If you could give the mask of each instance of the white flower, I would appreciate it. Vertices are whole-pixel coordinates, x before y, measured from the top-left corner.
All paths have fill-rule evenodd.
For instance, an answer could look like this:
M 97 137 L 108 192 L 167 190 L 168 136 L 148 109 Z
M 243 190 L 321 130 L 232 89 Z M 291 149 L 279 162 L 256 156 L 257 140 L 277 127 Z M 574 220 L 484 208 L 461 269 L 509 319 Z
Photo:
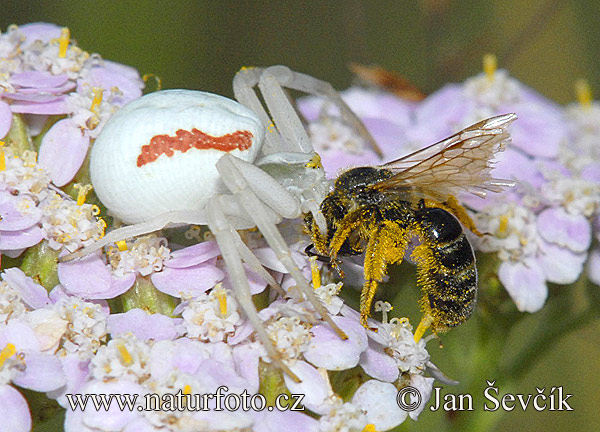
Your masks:
M 75 297 L 65 297 L 57 302 L 54 306 L 54 308 L 61 318 L 67 321 L 68 325 L 59 352 L 65 354 L 77 352 L 81 358 L 90 358 L 98 349 L 107 336 L 107 314 L 100 305 L 94 303 L 83 301 Z
M 354 154 L 362 154 L 364 151 L 364 142 L 352 129 L 340 121 L 332 117 L 325 117 L 322 121 L 309 124 L 308 129 L 314 147 L 322 151 L 335 150 L 339 150 Z
M 237 302 L 230 292 L 222 288 L 221 284 L 217 284 L 209 294 L 203 294 L 190 301 L 182 313 L 183 323 L 189 338 L 196 338 L 202 341 L 213 342 L 226 341 L 229 337 L 233 336 L 237 328 L 244 323 L 239 314 Z
M 283 316 L 277 319 L 269 324 L 266 329 L 269 336 L 278 352 L 281 353 L 283 359 L 296 359 L 306 350 L 311 339 L 310 325 L 302 321 L 298 316 L 290 317 Z
M 22 315 L 26 312 L 25 304 L 21 301 L 21 297 L 17 290 L 4 281 L 0 282 L 0 323 L 6 323 L 9 319 L 18 317 Z
M 149 373 L 148 366 L 150 347 L 144 342 L 139 340 L 131 334 L 127 334 L 111 340 L 106 345 L 99 348 L 96 354 L 91 361 L 91 369 L 92 375 L 96 380 L 105 381 L 122 378 L 139 383 L 144 382 L 147 378 Z
M 123 276 L 127 273 L 135 271 L 139 272 L 142 276 L 146 276 L 163 268 L 164 261 L 168 260 L 170 256 L 170 250 L 167 246 L 168 242 L 165 238 L 151 234 L 151 235 L 140 237 L 136 239 L 131 247 L 121 251 L 113 247 L 108 253 L 108 259 L 113 269 L 114 274 L 118 276 Z
M 481 73 L 466 80 L 464 84 L 464 91 L 466 95 L 482 104 L 497 108 L 504 104 L 514 103 L 519 101 L 521 91 L 519 82 L 510 76 L 506 70 L 495 70 L 492 77 L 485 73 Z
M 498 252 L 498 257 L 502 260 L 520 261 L 537 253 L 538 249 L 538 234 L 536 224 L 536 216 L 531 210 L 518 204 L 512 202 L 506 204 L 496 205 L 475 215 L 475 223 L 480 231 L 492 234 L 475 239 L 478 249 L 484 252 Z
M 63 198 L 55 192 L 50 192 L 50 195 L 40 206 L 43 212 L 42 221 L 42 228 L 44 229 L 50 247 L 56 250 L 63 248 L 71 252 L 90 244 L 101 238 L 104 234 L 105 224 L 102 220 L 95 217 L 97 213 L 97 207 L 89 204 L 77 205 L 77 203 Z

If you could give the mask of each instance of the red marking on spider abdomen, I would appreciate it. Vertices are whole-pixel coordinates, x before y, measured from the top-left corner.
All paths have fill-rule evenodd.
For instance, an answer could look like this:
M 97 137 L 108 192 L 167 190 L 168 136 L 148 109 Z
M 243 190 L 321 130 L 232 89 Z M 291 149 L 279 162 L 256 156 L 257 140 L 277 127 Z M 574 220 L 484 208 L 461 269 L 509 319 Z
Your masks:
M 236 149 L 245 150 L 251 147 L 253 134 L 249 131 L 245 130 L 241 130 L 221 136 L 211 136 L 195 128 L 190 131 L 180 129 L 176 131 L 175 136 L 163 135 L 157 135 L 153 137 L 148 145 L 142 146 L 140 154 L 137 159 L 137 166 L 140 167 L 146 164 L 156 161 L 160 156 L 164 154 L 168 157 L 172 157 L 175 151 L 179 151 L 184 153 L 193 148 L 198 149 L 214 149 L 226 152 Z

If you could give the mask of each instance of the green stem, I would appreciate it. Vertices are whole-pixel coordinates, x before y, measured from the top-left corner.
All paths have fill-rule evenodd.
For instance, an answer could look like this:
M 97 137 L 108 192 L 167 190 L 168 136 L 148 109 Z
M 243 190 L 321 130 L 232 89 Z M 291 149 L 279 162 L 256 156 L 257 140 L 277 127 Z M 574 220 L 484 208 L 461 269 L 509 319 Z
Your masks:
M 120 296 L 123 310 L 126 311 L 133 309 L 138 308 L 150 313 L 160 313 L 168 316 L 172 316 L 172 312 L 176 305 L 176 299 L 157 290 L 148 277 L 138 276 L 132 288 Z

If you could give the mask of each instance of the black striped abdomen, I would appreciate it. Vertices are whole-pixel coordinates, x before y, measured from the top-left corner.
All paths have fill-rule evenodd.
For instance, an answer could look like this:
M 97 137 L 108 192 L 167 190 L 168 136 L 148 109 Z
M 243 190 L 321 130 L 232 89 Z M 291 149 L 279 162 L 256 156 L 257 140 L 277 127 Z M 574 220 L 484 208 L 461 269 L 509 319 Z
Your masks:
M 425 207 L 415 211 L 417 230 L 422 242 L 412 254 L 418 265 L 418 282 L 423 291 L 421 306 L 424 312 L 432 316 L 434 320 L 432 326 L 435 331 L 443 331 L 450 327 L 456 326 L 467 320 L 472 313 L 476 302 L 477 282 L 477 275 L 473 250 L 458 221 L 448 212 L 440 208 L 429 208 Z

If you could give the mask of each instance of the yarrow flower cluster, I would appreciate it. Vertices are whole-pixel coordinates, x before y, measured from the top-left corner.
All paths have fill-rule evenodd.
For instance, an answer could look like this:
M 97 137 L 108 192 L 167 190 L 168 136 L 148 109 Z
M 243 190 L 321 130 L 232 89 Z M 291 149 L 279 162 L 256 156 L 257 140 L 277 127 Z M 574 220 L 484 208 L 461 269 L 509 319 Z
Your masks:
M 346 305 L 339 295 L 343 285 L 306 257 L 301 223 L 290 221 L 281 229 L 292 248 L 292 256 L 334 322 L 348 337 L 344 341 L 302 295 L 295 281 L 259 233 L 247 231 L 240 236 L 264 268 L 274 289 L 267 290 L 266 277 L 245 267 L 251 294 L 262 307 L 258 315 L 279 356 L 273 359 L 259 341 L 257 330 L 241 311 L 238 298 L 216 242 L 195 226 L 182 237 L 164 232 L 121 242 L 74 262 L 58 262 L 58 258 L 101 239 L 107 226 L 97 206 L 86 202 L 91 186 L 86 184 L 86 155 L 109 118 L 124 104 L 141 96 L 143 82 L 135 70 L 86 52 L 71 42 L 68 29 L 41 23 L 10 28 L 0 36 L 0 222 L 0 252 L 8 257 L 0 280 L 0 415 L 9 431 L 30 431 L 33 422 L 28 403 L 18 388 L 42 392 L 66 410 L 64 431 L 243 431 L 282 430 L 366 432 L 391 430 L 409 418 L 417 420 L 432 392 L 434 379 L 454 385 L 431 361 L 426 339 L 404 318 L 388 318 L 390 303 L 377 302 L 375 310 L 383 315 L 382 322 L 370 321 L 376 332 L 363 328 L 358 313 Z M 521 311 L 535 311 L 544 304 L 547 282 L 567 284 L 578 278 L 588 257 L 592 237 L 598 235 L 599 180 L 597 104 L 591 102 L 562 109 L 511 78 L 505 71 L 491 70 L 460 85 L 447 86 L 420 103 L 406 102 L 381 90 L 350 88 L 343 96 L 373 134 L 388 161 L 498 112 L 515 112 L 521 117 L 514 130 L 514 147 L 502 156 L 493 175 L 518 180 L 520 185 L 509 193 L 478 201 L 466 197 L 478 228 L 487 235 L 474 241 L 480 251 L 498 256 L 498 276 Z M 308 98 L 299 104 L 310 123 L 308 128 L 329 177 L 347 166 L 381 164 L 380 157 L 325 105 Z M 169 395 L 217 394 L 225 385 L 230 393 L 288 393 L 305 395 L 302 404 L 309 412 L 234 409 L 216 412 L 216 400 L 209 401 L 207 409 L 167 409 Z M 138 394 L 135 409 L 99 411 L 92 406 L 75 408 L 71 395 Z M 396 403 L 397 392 L 408 385 L 418 389 L 424 401 L 419 409 L 408 413 Z M 329 380 L 333 371 L 357 384 L 351 394 L 342 395 L 337 382 Z M 590 278 L 600 280 L 600 252 L 594 251 L 590 260 Z M 157 410 L 137 409 L 146 395 L 160 396 Z M 292 373 L 283 373 L 273 360 L 278 360 Z M 186 247 L 191 238 L 205 240 Z

